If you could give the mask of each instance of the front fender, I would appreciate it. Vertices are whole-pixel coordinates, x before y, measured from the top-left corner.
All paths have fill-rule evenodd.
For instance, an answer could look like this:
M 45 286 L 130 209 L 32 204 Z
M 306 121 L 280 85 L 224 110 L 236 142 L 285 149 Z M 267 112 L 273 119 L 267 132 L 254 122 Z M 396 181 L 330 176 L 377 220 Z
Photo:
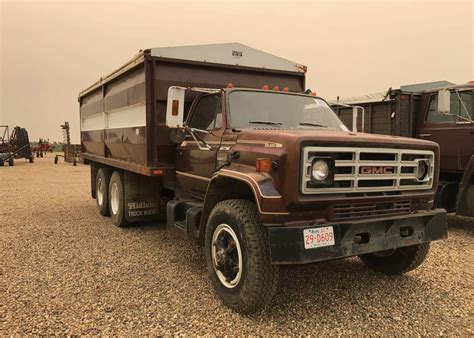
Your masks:
M 254 167 L 250 167 L 245 165 L 235 165 L 219 170 L 212 176 L 207 188 L 203 210 L 200 223 L 199 243 L 204 241 L 204 230 L 207 224 L 210 212 L 217 203 L 226 199 L 243 198 L 242 194 L 240 194 L 234 190 L 237 184 L 242 188 L 243 186 L 247 188 L 254 200 L 258 210 L 261 221 L 264 223 L 289 215 L 282 196 L 276 189 L 273 179 L 266 173 L 256 172 Z

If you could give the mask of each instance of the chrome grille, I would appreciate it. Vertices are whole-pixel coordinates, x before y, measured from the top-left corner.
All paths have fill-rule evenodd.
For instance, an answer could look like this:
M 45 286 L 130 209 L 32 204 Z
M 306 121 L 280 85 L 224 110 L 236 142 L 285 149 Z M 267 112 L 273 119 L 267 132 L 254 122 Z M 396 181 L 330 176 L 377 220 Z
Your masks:
M 361 192 L 375 192 L 396 191 L 430 189 L 433 185 L 434 161 L 434 155 L 433 151 L 403 149 L 371 148 L 339 147 L 308 147 L 303 148 L 303 155 L 301 189 L 304 194 L 344 193 Z M 319 185 L 311 180 L 311 167 L 314 157 L 332 157 L 335 163 L 334 174 L 334 183 L 330 185 Z M 428 164 L 428 173 L 423 180 L 417 180 L 418 163 L 421 159 Z M 370 172 L 371 168 L 378 170 L 382 168 L 391 168 L 391 173 Z

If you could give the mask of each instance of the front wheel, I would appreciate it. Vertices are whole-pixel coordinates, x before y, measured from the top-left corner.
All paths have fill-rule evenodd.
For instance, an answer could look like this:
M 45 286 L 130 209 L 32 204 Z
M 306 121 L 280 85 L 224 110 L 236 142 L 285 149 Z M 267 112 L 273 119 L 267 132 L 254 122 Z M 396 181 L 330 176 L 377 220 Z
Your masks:
M 277 289 L 279 267 L 271 264 L 268 234 L 268 230 L 261 224 L 255 204 L 248 200 L 234 200 L 221 201 L 212 209 L 206 229 L 205 247 L 208 270 L 211 281 L 218 296 L 225 305 L 239 312 L 248 313 L 262 308 L 270 302 Z
M 360 259 L 368 266 L 374 270 L 389 275 L 399 275 L 413 270 L 420 266 L 426 258 L 429 251 L 430 243 L 426 243 L 389 250 L 366 254 L 359 256 Z

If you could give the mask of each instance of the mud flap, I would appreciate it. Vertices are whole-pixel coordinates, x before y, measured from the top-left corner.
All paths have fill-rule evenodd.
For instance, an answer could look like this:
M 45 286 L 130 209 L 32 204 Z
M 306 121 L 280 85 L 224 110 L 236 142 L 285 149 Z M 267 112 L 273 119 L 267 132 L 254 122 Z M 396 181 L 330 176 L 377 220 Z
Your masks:
M 158 177 L 151 177 L 125 171 L 124 174 L 124 201 L 125 217 L 128 222 L 147 221 L 158 220 L 160 213 L 160 182 Z

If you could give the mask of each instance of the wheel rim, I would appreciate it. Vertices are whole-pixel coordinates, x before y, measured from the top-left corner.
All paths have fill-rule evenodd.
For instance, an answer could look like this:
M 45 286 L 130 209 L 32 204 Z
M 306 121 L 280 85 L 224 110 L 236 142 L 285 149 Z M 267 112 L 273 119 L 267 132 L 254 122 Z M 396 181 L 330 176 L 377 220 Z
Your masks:
M 119 198 L 118 187 L 116 183 L 113 183 L 111 187 L 111 194 L 110 198 L 111 202 L 111 210 L 114 215 L 118 213 L 119 205 Z
M 99 177 L 97 184 L 97 197 L 98 203 L 101 207 L 103 204 L 103 198 L 104 196 L 102 179 L 100 178 Z
M 242 276 L 242 253 L 239 240 L 233 229 L 228 224 L 220 224 L 215 230 L 212 237 L 212 244 L 211 251 L 214 270 L 220 281 L 226 288 L 233 288 L 237 286 Z

